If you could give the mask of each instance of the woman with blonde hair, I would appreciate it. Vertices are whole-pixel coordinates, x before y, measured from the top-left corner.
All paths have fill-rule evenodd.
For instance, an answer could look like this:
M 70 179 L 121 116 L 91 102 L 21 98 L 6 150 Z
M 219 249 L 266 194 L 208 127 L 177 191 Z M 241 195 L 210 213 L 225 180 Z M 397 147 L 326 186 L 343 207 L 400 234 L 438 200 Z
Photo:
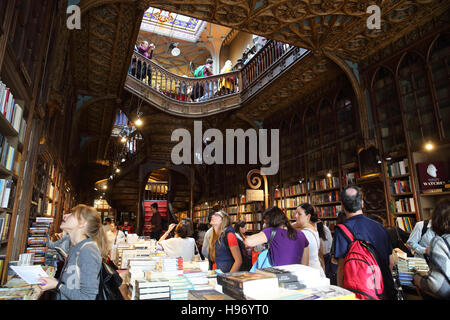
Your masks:
M 102 225 L 100 216 L 96 209 L 86 205 L 80 204 L 73 208 L 70 214 L 64 215 L 63 221 L 61 227 L 69 236 L 71 244 L 66 261 L 60 275 L 59 280 L 52 277 L 40 278 L 41 284 L 40 286 L 43 291 L 55 289 L 57 290 L 56 300 L 95 300 L 99 290 L 99 275 L 102 265 L 102 260 L 107 258 L 108 252 L 108 246 Z
M 229 94 L 233 92 L 234 90 L 234 79 L 231 77 L 224 77 L 221 81 L 220 89 L 221 91 L 223 90 L 222 94 Z M 221 70 L 220 74 L 228 73 L 232 71 L 232 62 L 229 60 L 227 60 L 224 65 L 224 66 Z
M 242 257 L 235 233 L 233 228 L 231 225 L 231 220 L 228 214 L 223 211 L 217 211 L 212 215 L 210 223 L 213 229 L 209 241 L 209 258 L 213 263 L 213 269 L 219 269 L 225 273 L 239 271 L 242 263 Z

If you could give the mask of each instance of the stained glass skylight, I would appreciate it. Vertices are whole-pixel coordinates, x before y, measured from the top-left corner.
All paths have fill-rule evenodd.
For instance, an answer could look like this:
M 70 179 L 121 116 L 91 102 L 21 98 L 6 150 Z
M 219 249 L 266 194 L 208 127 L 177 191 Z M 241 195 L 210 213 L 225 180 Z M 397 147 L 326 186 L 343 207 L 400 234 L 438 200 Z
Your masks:
M 196 42 L 206 26 L 206 22 L 198 19 L 189 17 L 175 13 L 151 7 L 150 7 L 144 14 L 141 26 L 141 30 L 147 31 L 161 35 L 192 42 Z

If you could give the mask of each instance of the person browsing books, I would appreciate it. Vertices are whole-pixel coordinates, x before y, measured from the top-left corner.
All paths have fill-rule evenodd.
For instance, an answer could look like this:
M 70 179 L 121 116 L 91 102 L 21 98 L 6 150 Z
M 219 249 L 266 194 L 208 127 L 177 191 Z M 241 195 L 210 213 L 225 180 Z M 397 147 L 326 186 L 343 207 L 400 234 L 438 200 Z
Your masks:
M 433 212 L 432 227 L 436 235 L 431 241 L 429 252 L 429 265 L 430 269 L 428 275 L 415 274 L 413 281 L 415 285 L 419 288 L 424 295 L 425 300 L 429 297 L 437 299 L 443 299 L 450 300 L 450 200 L 446 200 L 439 203 L 438 204 Z
M 256 234 L 249 236 L 245 239 L 245 246 L 254 247 L 267 243 L 271 236 L 273 230 L 277 230 L 269 249 L 273 257 L 273 266 L 296 264 L 308 265 L 309 261 L 309 243 L 302 231 L 293 228 L 285 214 L 280 208 L 273 206 L 265 211 L 263 214 L 263 218 L 266 222 L 267 227 L 260 232 Z
M 56 300 L 95 300 L 99 290 L 99 274 L 102 264 L 102 260 L 107 258 L 108 250 L 106 238 L 104 234 L 100 216 L 95 208 L 85 205 L 80 204 L 73 208 L 70 214 L 64 216 L 64 220 L 61 225 L 61 229 L 65 230 L 69 236 L 71 245 L 67 258 L 59 279 L 51 277 L 40 278 L 41 283 L 40 288 L 44 291 L 55 289 L 57 293 Z
M 219 269 L 225 273 L 239 271 L 242 263 L 242 257 L 235 233 L 231 224 L 231 220 L 228 214 L 223 211 L 217 211 L 212 216 L 210 223 L 213 229 L 209 241 L 209 259 L 212 261 L 213 265 L 212 269 Z
M 310 203 L 304 203 L 297 207 L 295 212 L 296 220 L 293 227 L 302 231 L 305 235 L 308 241 L 309 245 L 309 266 L 320 270 L 321 277 L 325 277 L 324 269 L 323 254 L 321 251 L 321 246 L 320 237 L 315 225 L 319 220 L 316 212 L 314 208 Z
M 126 237 L 123 231 L 119 230 L 115 222 L 111 222 L 110 229 L 111 230 L 106 233 L 106 237 L 108 242 L 108 249 L 111 260 L 115 260 L 115 249 L 118 243 L 119 243 L 126 239 Z
M 430 220 L 426 220 L 417 222 L 414 227 L 407 241 L 407 245 L 411 248 L 413 252 L 415 257 L 424 258 L 425 254 L 430 253 L 428 248 L 430 245 L 432 240 L 436 235 L 433 230 L 432 223 L 432 219 Z
M 168 229 L 166 233 L 159 239 L 158 244 L 166 253 L 168 256 L 177 257 L 182 257 L 184 261 L 189 262 L 193 261 L 195 253 L 195 246 L 196 246 L 194 238 L 188 236 L 193 232 L 191 230 L 190 219 L 184 219 L 177 224 L 171 224 Z M 174 228 L 175 230 L 175 237 L 170 239 L 165 240 Z

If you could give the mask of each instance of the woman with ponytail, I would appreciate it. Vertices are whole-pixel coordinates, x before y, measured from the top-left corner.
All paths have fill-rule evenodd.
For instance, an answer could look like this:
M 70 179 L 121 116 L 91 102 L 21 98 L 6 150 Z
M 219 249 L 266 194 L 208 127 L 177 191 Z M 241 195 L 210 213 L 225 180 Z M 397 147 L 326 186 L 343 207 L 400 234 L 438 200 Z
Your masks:
M 275 206 L 266 210 L 263 214 L 263 220 L 265 220 L 265 228 L 260 232 L 254 235 L 248 236 L 245 240 L 245 246 L 253 247 L 267 243 L 271 237 L 272 233 L 272 230 L 277 230 L 269 249 L 273 258 L 273 266 L 296 264 L 308 265 L 309 250 L 308 247 L 308 241 L 303 233 L 293 228 L 285 214 L 280 208 Z
M 297 207 L 295 214 L 296 214 L 296 222 L 294 223 L 294 227 L 302 231 L 305 235 L 310 245 L 309 252 L 309 266 L 320 270 L 321 277 L 325 277 L 323 257 L 322 248 L 319 234 L 316 228 L 316 224 L 319 220 L 318 216 L 314 208 L 310 203 L 304 203 Z
M 62 300 L 95 300 L 99 290 L 99 275 L 102 265 L 102 260 L 106 259 L 108 254 L 108 246 L 102 225 L 100 216 L 95 208 L 85 205 L 80 204 L 73 208 L 70 214 L 65 215 L 61 227 L 68 235 L 70 239 L 70 249 L 59 279 L 56 279 L 52 277 L 40 278 L 41 284 L 40 286 L 43 291 L 55 289 L 57 293 L 55 299 Z

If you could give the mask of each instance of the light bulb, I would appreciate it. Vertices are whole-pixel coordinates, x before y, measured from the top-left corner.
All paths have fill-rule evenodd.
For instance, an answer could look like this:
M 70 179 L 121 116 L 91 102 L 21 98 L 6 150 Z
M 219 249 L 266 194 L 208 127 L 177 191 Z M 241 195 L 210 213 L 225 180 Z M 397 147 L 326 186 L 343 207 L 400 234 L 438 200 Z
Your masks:
M 330 171 L 328 174 L 327 172 L 327 177 L 332 177 L 332 175 Z
M 137 126 L 141 126 L 142 125 L 142 121 L 139 117 L 135 122 L 136 127 Z
M 432 150 L 434 147 L 432 143 L 430 142 L 428 142 L 425 146 L 426 150 Z
M 106 190 L 107 189 L 107 185 L 104 185 L 103 188 L 104 189 Z
M 122 137 L 121 140 L 122 143 L 125 143 L 127 141 L 126 137 Z
M 120 169 L 118 167 L 115 171 L 116 173 L 120 173 Z

